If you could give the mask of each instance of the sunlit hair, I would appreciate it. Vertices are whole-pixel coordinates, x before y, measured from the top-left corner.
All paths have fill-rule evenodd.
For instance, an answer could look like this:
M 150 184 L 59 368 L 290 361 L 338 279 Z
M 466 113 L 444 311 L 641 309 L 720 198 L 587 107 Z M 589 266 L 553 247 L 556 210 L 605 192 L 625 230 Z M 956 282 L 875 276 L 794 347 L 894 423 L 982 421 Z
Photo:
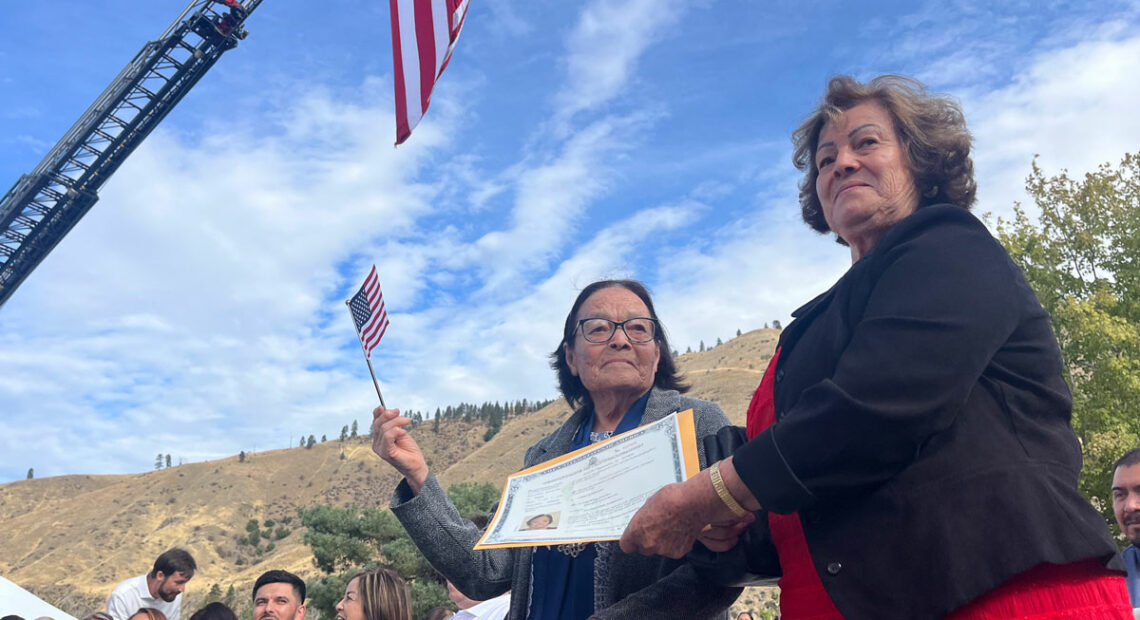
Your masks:
M 573 347 L 578 318 L 577 314 L 581 307 L 590 296 L 603 289 L 614 287 L 623 288 L 635 294 L 645 305 L 649 312 L 649 318 L 658 319 L 649 292 L 642 283 L 632 280 L 601 280 L 586 286 L 579 294 L 566 318 L 563 337 L 555 351 L 551 355 L 551 366 L 557 373 L 560 391 L 571 407 L 577 408 L 581 403 L 593 408 L 593 403 L 589 393 L 579 378 L 571 373 L 567 362 L 563 345 Z M 660 351 L 658 366 L 654 381 L 654 386 L 663 389 L 669 389 L 685 393 L 689 388 L 676 368 L 664 328 L 659 320 L 654 340 L 658 343 Z
M 363 611 L 366 620 L 412 620 L 412 608 L 411 597 L 408 586 L 402 577 L 393 571 L 382 567 L 372 567 L 353 576 L 348 580 L 359 579 L 358 590 Z
M 145 620 L 167 620 L 165 614 L 160 610 L 152 608 L 141 608 L 129 617 L 132 620 L 137 619 L 142 620 L 139 616 L 145 616 Z
M 794 166 L 805 173 L 799 185 L 803 220 L 817 232 L 830 232 L 816 190 L 818 171 L 816 153 L 820 134 L 825 124 L 839 120 L 844 112 L 860 104 L 871 102 L 879 104 L 889 113 L 916 185 L 920 208 L 932 204 L 947 203 L 970 209 L 976 202 L 976 185 L 970 153 L 972 139 L 959 104 L 951 96 L 929 93 L 923 84 L 913 79 L 895 75 L 883 75 L 862 84 L 850 76 L 836 76 L 830 80 L 822 102 L 792 134 Z

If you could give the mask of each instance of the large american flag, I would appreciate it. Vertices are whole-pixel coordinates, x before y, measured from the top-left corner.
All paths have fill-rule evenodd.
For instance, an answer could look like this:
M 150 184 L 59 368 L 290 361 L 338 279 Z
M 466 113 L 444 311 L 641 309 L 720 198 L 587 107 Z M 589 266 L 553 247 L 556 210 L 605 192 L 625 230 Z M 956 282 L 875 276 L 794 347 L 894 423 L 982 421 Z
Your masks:
M 389 323 L 375 266 L 374 264 L 365 281 L 356 294 L 350 299 L 348 303 L 366 358 L 370 358 L 370 354 L 380 341 Z
M 394 69 L 396 121 L 396 144 L 404 143 L 427 110 L 435 83 L 447 65 L 463 24 L 469 0 L 390 0 Z

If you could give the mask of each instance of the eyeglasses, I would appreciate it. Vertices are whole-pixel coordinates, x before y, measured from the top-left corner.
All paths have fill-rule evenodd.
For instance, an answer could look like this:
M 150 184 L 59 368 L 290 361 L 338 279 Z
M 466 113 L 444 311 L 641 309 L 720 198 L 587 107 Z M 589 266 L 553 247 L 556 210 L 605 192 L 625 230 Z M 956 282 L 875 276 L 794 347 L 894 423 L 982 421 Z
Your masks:
M 598 344 L 609 342 L 619 326 L 628 340 L 632 343 L 641 344 L 654 340 L 657 326 L 657 320 L 652 318 L 638 317 L 619 322 L 603 318 L 587 318 L 578 321 L 576 328 L 581 330 L 584 339 L 588 342 Z

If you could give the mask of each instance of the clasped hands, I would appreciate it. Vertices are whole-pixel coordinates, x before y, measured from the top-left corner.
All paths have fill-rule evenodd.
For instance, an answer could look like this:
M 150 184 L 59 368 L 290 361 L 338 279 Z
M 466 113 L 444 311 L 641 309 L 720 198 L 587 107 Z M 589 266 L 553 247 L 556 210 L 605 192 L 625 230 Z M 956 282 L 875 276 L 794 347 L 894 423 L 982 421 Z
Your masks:
M 704 470 L 686 481 L 667 485 L 654 494 L 633 517 L 620 539 L 620 546 L 623 552 L 680 558 L 690 551 L 697 540 L 713 551 L 726 551 L 735 546 L 741 534 L 756 519 L 752 511 L 737 518 L 715 493 L 708 471 Z M 750 504 L 757 504 L 750 496 L 747 502 L 742 502 L 747 509 Z

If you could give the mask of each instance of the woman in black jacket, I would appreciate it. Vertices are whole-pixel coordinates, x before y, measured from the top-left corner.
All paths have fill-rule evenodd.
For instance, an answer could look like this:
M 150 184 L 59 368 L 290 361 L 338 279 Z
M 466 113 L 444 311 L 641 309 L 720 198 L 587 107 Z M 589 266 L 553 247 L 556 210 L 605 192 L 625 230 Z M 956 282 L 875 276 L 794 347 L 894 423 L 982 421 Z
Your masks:
M 832 79 L 822 104 L 794 134 L 796 166 L 805 172 L 800 198 L 804 220 L 818 232 L 831 232 L 851 250 L 852 268 L 829 290 L 795 312 L 749 410 L 747 442 L 726 459 L 685 483 L 665 487 L 637 513 L 621 540 L 623 550 L 677 556 L 689 551 L 696 539 L 732 558 L 737 536 L 754 518 L 769 526 L 770 542 L 749 547 L 751 567 L 779 564 L 783 618 L 951 618 L 1060 617 L 1132 618 L 1121 575 L 1106 565 L 1116 553 L 1104 521 L 1076 489 L 1082 453 L 1071 427 L 1071 401 L 1049 319 L 1008 254 L 968 210 L 976 200 L 969 136 L 959 105 L 907 78 L 884 76 L 863 84 L 845 76 Z

